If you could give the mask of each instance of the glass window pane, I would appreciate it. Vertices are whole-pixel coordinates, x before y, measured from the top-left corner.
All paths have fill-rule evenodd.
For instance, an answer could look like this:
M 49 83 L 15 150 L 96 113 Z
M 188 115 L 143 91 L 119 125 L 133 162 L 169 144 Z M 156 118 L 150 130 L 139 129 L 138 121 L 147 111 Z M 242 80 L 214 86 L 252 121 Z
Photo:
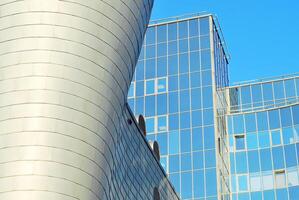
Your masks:
M 292 107 L 293 119 L 294 124 L 299 124 L 299 105 L 295 106 Z M 298 86 L 299 88 L 299 85 Z
M 294 143 L 293 128 L 283 128 L 282 131 L 283 139 L 283 143 L 285 144 L 289 144 Z
M 172 173 L 174 174 L 170 174 L 169 177 L 169 178 L 175 189 L 179 194 L 180 192 L 180 173 Z
M 198 30 L 199 30 L 198 23 L 198 19 L 192 19 L 194 20 L 190 20 L 189 23 L 189 36 L 192 37 L 197 36 L 199 35 Z
M 253 107 L 261 107 L 263 105 L 262 100 L 262 89 L 260 84 L 256 84 L 258 85 L 254 85 L 250 88 L 252 88 L 252 93 Z
M 190 55 L 190 71 L 192 72 L 201 70 L 200 69 L 200 55 L 198 51 L 194 52 L 191 52 Z
M 261 167 L 262 171 L 265 171 L 272 170 L 272 162 L 271 153 L 269 149 L 261 149 L 260 151 Z
M 191 154 L 189 153 L 183 153 L 185 154 L 181 154 L 181 170 L 184 171 L 191 170 Z
M 202 74 L 202 84 L 203 86 L 207 86 L 212 85 L 212 74 L 211 70 L 206 70 L 208 71 L 203 71 Z
M 201 68 L 204 69 L 209 69 L 211 65 L 211 51 L 209 50 L 202 50 L 201 53 Z
M 194 128 L 192 131 L 192 149 L 193 151 L 202 150 L 203 148 L 203 142 L 202 129 L 200 128 Z
M 209 150 L 205 151 L 205 168 L 216 167 L 216 157 L 215 150 Z
M 187 73 L 189 70 L 189 61 L 188 54 L 184 53 L 186 54 L 180 54 L 179 57 L 179 67 L 180 73 Z
M 178 114 L 172 114 L 174 115 L 169 115 L 169 130 L 177 130 L 179 127 L 179 118 Z
M 201 18 L 200 21 L 200 35 L 208 35 L 210 30 L 209 19 L 209 17 L 205 17 L 207 18 Z
M 163 155 L 169 154 L 168 153 L 168 147 L 167 134 L 165 133 L 161 134 L 163 133 L 159 134 L 157 134 L 157 141 L 159 145 L 160 154 Z
M 158 93 L 167 92 L 167 79 L 165 78 L 160 78 L 159 80 L 158 78 L 158 82 L 157 89 Z
M 148 58 L 152 58 L 156 57 L 156 46 L 154 45 L 149 45 L 151 46 L 146 46 L 146 56 L 147 60 Z
M 179 27 L 179 38 L 187 38 L 188 36 L 188 21 L 183 21 L 178 23 Z
M 170 91 L 174 91 L 178 90 L 178 76 L 169 76 L 168 79 L 168 90 Z
M 167 26 L 165 25 L 161 25 L 163 26 L 158 26 L 157 29 L 157 39 L 158 43 L 162 42 L 166 42 L 167 38 Z
M 200 87 L 201 83 L 200 81 L 201 81 L 200 77 L 200 73 L 198 72 L 193 72 L 195 73 L 191 73 L 190 77 L 191 75 L 191 87 Z
M 248 152 L 248 156 L 249 172 L 251 173 L 255 172 L 259 172 L 260 170 L 259 156 L 258 151 L 250 151 Z
M 204 127 L 203 131 L 204 129 L 203 137 L 204 135 L 204 148 L 206 149 L 210 149 L 215 148 L 215 142 L 214 127 L 212 126 L 206 126 L 208 127 Z
M 262 177 L 263 185 L 263 189 L 265 190 L 269 190 L 273 189 L 274 186 L 273 181 L 273 177 L 272 172 L 264 172 Z
M 260 132 L 258 133 L 259 141 L 259 147 L 261 148 L 265 148 L 270 146 L 269 132 L 267 131 L 263 131 L 265 132 Z
M 237 152 L 236 155 L 236 172 L 239 173 L 247 173 L 247 159 L 246 152 Z
M 191 38 L 189 39 L 190 43 L 189 41 L 190 48 L 190 51 L 198 51 L 199 49 L 199 38 L 197 37 L 193 37 L 195 38 Z M 198 53 L 197 54 L 198 56 Z
M 156 108 L 155 104 L 156 106 L 155 101 L 155 96 L 151 95 L 153 96 L 146 96 L 145 101 L 145 116 L 154 116 L 155 114 L 155 106 Z
M 284 90 L 284 86 L 283 81 L 276 81 L 278 82 L 274 82 L 274 92 L 276 104 L 277 103 L 283 102 L 282 101 L 285 97 Z
M 136 80 L 138 81 L 139 80 L 144 80 L 144 61 L 138 61 L 135 72 L 136 76 Z
M 182 173 L 181 178 L 182 183 L 181 188 L 182 186 L 181 191 L 181 196 L 183 199 L 187 199 L 192 197 L 192 176 L 191 172 L 185 172 L 187 173 Z
M 213 101 L 210 99 L 213 99 L 212 88 L 213 87 L 203 87 L 202 90 L 202 94 L 203 94 L 202 96 L 203 100 L 202 98 L 203 102 L 203 108 L 209 108 L 213 106 Z
M 206 175 L 205 173 L 206 177 L 205 179 L 206 181 L 206 195 L 209 196 L 216 196 L 217 194 L 217 184 L 216 173 L 216 169 L 214 168 L 210 169 L 207 169 L 206 171 Z
M 255 114 L 247 114 L 246 113 L 245 118 L 246 132 L 249 133 L 247 132 L 252 132 L 256 131 L 256 121 Z
M 144 96 L 144 81 L 137 81 L 136 84 L 136 96 Z
M 179 40 L 179 53 L 189 52 L 188 51 L 188 39 L 181 39 L 183 40 Z
M 197 89 L 192 89 L 191 92 L 191 102 L 192 110 L 199 109 L 202 107 L 201 104 L 201 89 L 199 88 Z
M 136 114 L 139 114 L 144 113 L 144 98 L 142 97 L 140 98 L 136 98 L 135 111 Z
M 297 96 L 296 95 L 296 92 L 294 79 L 289 79 L 291 80 L 286 80 L 285 82 L 285 86 L 286 98 L 293 97 Z
M 279 114 L 278 110 L 271 110 L 273 111 L 269 111 L 269 119 L 270 129 L 275 129 L 280 128 L 280 123 Z
M 146 118 L 146 129 L 148 134 L 153 133 L 155 130 L 155 118 Z
M 155 80 L 147 80 L 146 83 L 146 94 L 151 94 L 155 93 Z
M 247 87 L 241 87 L 241 96 L 242 106 L 243 110 L 246 110 L 252 107 L 251 104 L 251 91 L 249 86 L 245 86 Z
M 169 41 L 176 40 L 177 40 L 177 23 L 171 23 L 173 24 L 169 24 L 168 27 L 168 39 Z
M 251 191 L 260 191 L 262 189 L 261 178 L 259 175 L 260 174 L 252 174 L 254 175 L 250 175 L 250 187 Z
M 154 26 L 149 28 L 148 27 L 146 34 L 146 43 L 147 45 L 152 44 L 154 44 L 156 41 L 156 27 Z
M 170 132 L 169 133 L 169 154 L 177 154 L 179 151 L 179 132 L 177 131 L 172 131 Z
M 203 152 L 201 151 L 197 152 L 194 152 L 193 155 L 193 168 L 196 169 L 203 169 L 204 167 Z
M 276 188 L 282 188 L 286 186 L 285 173 L 284 171 L 278 171 L 280 172 L 275 172 L 275 178 Z
M 255 133 L 250 133 L 252 134 L 247 134 L 246 136 L 247 144 L 247 148 L 250 149 L 257 149 L 258 147 L 258 143 L 257 134 Z
M 237 150 L 244 150 L 245 148 L 245 140 L 244 135 L 237 135 L 239 136 L 235 136 L 236 151 Z
M 168 73 L 169 75 L 173 75 L 178 74 L 178 56 L 176 55 L 172 56 L 169 56 L 168 59 Z
M 295 167 L 296 168 L 292 168 L 288 170 L 288 186 L 295 186 L 299 185 L 299 178 L 297 168 Z
M 243 176 L 238 176 L 238 191 L 247 191 L 248 187 L 248 183 L 247 176 L 245 175 L 241 175 Z
M 170 173 L 174 172 L 178 172 L 180 167 L 179 162 L 179 156 L 177 155 L 173 155 L 175 156 L 169 156 L 169 171 Z
M 285 151 L 285 155 L 286 167 L 293 167 L 297 165 L 296 154 L 295 145 L 286 145 L 284 149 Z
M 157 76 L 160 77 L 167 76 L 167 58 L 165 57 L 161 57 L 157 59 Z
M 200 41 L 201 49 L 209 49 L 210 47 L 210 36 L 202 36 L 201 38 L 200 36 Z
M 146 60 L 146 67 L 145 65 L 146 73 L 146 79 L 154 78 L 156 76 L 156 72 L 155 59 L 150 59 Z
M 192 127 L 195 127 L 202 126 L 202 112 L 199 110 L 195 110 L 197 111 L 192 111 Z
M 264 84 L 262 85 L 263 89 L 263 93 L 264 103 L 266 105 L 273 105 L 273 88 L 272 83 L 266 83 L 268 84 Z
M 275 131 L 271 131 L 271 135 L 272 143 L 273 146 L 278 145 L 282 144 L 281 143 L 281 134 L 280 130 L 273 130 Z
M 203 170 L 198 170 L 200 171 L 194 171 L 193 175 L 193 179 L 194 183 L 193 184 L 194 188 L 197 188 L 195 189 L 194 190 L 194 198 L 199 198 L 204 197 L 205 193 L 204 195 L 204 174 Z
M 188 89 L 189 87 L 189 74 L 182 74 L 179 76 L 180 82 L 180 87 L 181 91 L 183 89 Z
M 179 106 L 178 99 L 178 93 L 176 92 L 170 92 L 168 96 L 169 96 L 169 102 L 168 100 L 169 109 L 169 113 L 174 113 L 178 112 L 178 104 Z
M 180 96 L 180 111 L 186 111 L 190 110 L 190 95 L 189 90 L 183 90 L 185 91 L 181 91 Z
M 158 127 L 158 132 L 162 132 L 167 131 L 167 117 L 165 116 L 162 116 L 158 117 L 158 124 L 157 129 Z
M 267 116 L 267 112 L 261 112 L 257 113 L 257 114 L 258 130 L 261 131 L 268 130 L 268 123 Z
M 132 82 L 129 89 L 128 96 L 129 97 L 134 97 L 135 84 L 136 83 Z
M 276 147 L 272 148 L 273 161 L 274 169 L 280 169 L 284 168 L 285 164 L 284 166 L 284 160 L 283 149 L 280 145 L 279 147 Z
M 233 118 L 234 129 L 234 133 L 236 134 L 240 133 L 244 133 L 244 122 L 243 115 L 235 115 Z
M 189 128 L 188 130 L 181 130 L 180 138 L 181 140 L 181 152 L 190 152 L 191 150 L 191 136 Z
M 188 112 L 183 112 L 185 113 L 180 113 L 180 127 L 181 129 L 190 128 L 190 113 Z
M 288 106 L 287 108 L 281 109 L 280 108 L 281 122 L 281 126 L 284 127 L 291 126 L 292 124 L 291 110 Z

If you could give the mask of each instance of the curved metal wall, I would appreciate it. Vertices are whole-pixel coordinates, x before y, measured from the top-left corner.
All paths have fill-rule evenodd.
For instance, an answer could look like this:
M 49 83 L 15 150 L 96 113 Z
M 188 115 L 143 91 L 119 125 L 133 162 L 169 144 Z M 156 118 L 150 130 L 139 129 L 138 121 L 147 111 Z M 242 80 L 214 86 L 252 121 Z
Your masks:
M 77 199 L 87 200 L 104 199 L 110 199 L 109 193 L 114 162 L 115 146 L 126 100 L 126 96 L 138 57 L 154 0 L 1 0 L 0 5 L 0 200 L 15 199 L 44 199 L 70 200 Z

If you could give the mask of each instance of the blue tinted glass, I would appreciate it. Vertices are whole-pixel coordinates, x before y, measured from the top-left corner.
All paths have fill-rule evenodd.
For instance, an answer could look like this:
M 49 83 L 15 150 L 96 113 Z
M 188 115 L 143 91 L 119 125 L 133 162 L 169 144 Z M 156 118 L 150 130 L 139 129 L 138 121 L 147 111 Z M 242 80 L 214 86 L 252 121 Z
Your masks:
M 146 79 L 154 78 L 156 74 L 155 63 L 155 59 L 150 59 L 146 60 L 146 72 L 145 76 L 146 74 Z
M 272 164 L 271 153 L 269 149 L 261 149 L 260 152 L 261 163 L 261 167 L 262 171 L 272 170 Z
M 235 115 L 233 118 L 234 129 L 234 133 L 243 133 L 244 131 L 244 122 L 243 115 Z
M 147 60 L 148 58 L 152 58 L 156 57 L 156 46 L 154 45 L 149 45 L 151 46 L 146 46 L 146 56 Z
M 178 52 L 178 45 L 177 41 L 171 41 L 173 42 L 169 42 L 168 45 L 168 54 L 171 55 L 179 53 Z
M 172 131 L 170 132 L 169 133 L 169 154 L 177 154 L 179 151 L 179 132 L 177 131 Z
M 280 169 L 284 168 L 284 163 L 283 148 L 281 147 L 275 147 L 272 149 L 273 161 L 274 169 Z
M 296 83 L 297 93 L 298 98 L 299 96 L 299 78 L 296 78 Z
M 293 129 L 294 128 L 283 128 L 282 131 L 283 139 L 283 143 L 285 144 L 289 144 L 294 142 Z
M 182 154 L 181 157 L 181 170 L 184 171 L 191 170 L 191 154 L 189 153 L 185 153 L 187 154 Z
M 159 145 L 160 153 L 161 155 L 165 155 L 168 154 L 168 149 L 167 138 L 167 134 L 158 134 L 157 137 L 157 141 Z
M 138 115 L 139 114 L 144 113 L 144 98 L 136 98 L 135 111 Z
M 193 168 L 196 169 L 203 169 L 204 166 L 203 153 L 204 152 L 200 151 L 198 152 L 194 152 L 193 155 Z
M 134 92 L 135 86 L 134 88 L 135 84 L 133 83 L 131 83 L 128 94 L 128 97 L 133 97 L 134 96 Z
M 213 100 L 212 91 L 212 87 L 204 87 L 202 88 L 203 106 L 205 108 L 209 108 L 213 106 L 213 103 L 212 98 Z
M 244 114 L 245 118 L 246 132 L 249 133 L 247 132 L 252 132 L 256 131 L 256 121 L 255 114 L 246 114 L 245 116 Z
M 178 76 L 169 76 L 168 79 L 168 89 L 169 91 L 173 91 L 178 90 Z
M 155 131 L 155 118 L 147 118 L 146 121 L 146 129 L 148 133 L 151 133 Z
M 167 38 L 167 26 L 165 25 L 161 25 L 163 26 L 158 26 L 157 29 L 157 41 L 158 43 L 162 42 L 166 42 Z
M 167 91 L 167 79 L 165 78 L 160 78 L 159 80 L 158 78 L 157 85 L 157 91 L 158 93 L 162 93 Z
M 275 129 L 280 128 L 280 123 L 279 114 L 278 110 L 272 110 L 274 111 L 269 111 L 269 119 L 270 129 Z
M 176 192 L 180 193 L 180 174 L 178 173 L 173 173 L 175 174 L 171 174 L 170 173 L 169 178 L 174 187 L 176 191 Z
M 249 193 L 239 193 L 238 196 L 238 200 L 249 200 Z
M 258 133 L 259 143 L 259 147 L 262 148 L 269 147 L 270 145 L 269 132 L 267 131 L 263 131 L 265 132 L 260 132 Z
M 214 124 L 214 116 L 213 109 L 204 109 L 203 112 L 203 119 L 204 125 L 210 125 Z
M 180 186 L 182 187 L 181 190 L 181 196 L 183 199 L 187 199 L 192 197 L 192 176 L 191 172 L 185 172 L 187 173 L 182 173 L 181 176 L 182 185 Z
M 256 133 L 250 133 L 252 134 L 247 134 L 246 138 L 247 142 L 247 148 L 250 149 L 256 149 L 258 148 L 258 144 L 257 135 Z
M 210 127 L 204 127 L 204 134 L 203 132 L 204 140 L 204 148 L 206 149 L 210 149 L 215 148 L 215 143 L 214 128 L 213 126 L 208 126 Z
M 135 102 L 133 98 L 129 99 L 128 98 L 128 103 L 133 113 L 135 113 Z
M 209 69 L 211 65 L 211 54 L 210 50 L 202 50 L 201 53 L 201 68 L 204 69 Z
M 136 83 L 136 96 L 144 96 L 144 81 L 139 81 L 137 82 Z
M 167 75 L 167 61 L 166 57 L 160 57 L 159 59 L 158 57 L 157 64 L 157 75 L 158 77 L 162 77 Z
M 251 107 L 251 91 L 249 86 L 245 86 L 247 87 L 241 87 L 241 98 L 243 109 L 245 110 Z
M 263 86 L 263 97 L 265 102 L 263 102 L 267 105 L 269 105 L 273 104 L 273 90 L 272 83 L 269 83 L 261 85 Z
M 190 152 L 191 150 L 191 136 L 189 128 L 188 130 L 181 130 L 181 152 Z
M 285 82 L 285 86 L 286 98 L 291 97 L 295 97 L 296 95 L 295 84 L 294 79 L 289 79 L 291 80 L 286 80 Z
M 287 189 L 280 189 L 276 190 L 276 199 L 279 200 L 284 200 L 288 199 L 288 194 Z
M 157 113 L 158 115 L 162 115 L 167 113 L 167 95 L 165 94 L 160 94 L 162 95 L 158 95 L 157 98 Z
M 192 89 L 191 92 L 191 105 L 193 110 L 196 109 L 200 109 L 201 107 L 201 90 L 200 88 L 198 89 Z
M 198 51 L 196 52 L 191 52 L 190 55 L 190 71 L 192 72 L 201 70 L 200 69 L 200 56 Z
M 280 110 L 281 120 L 281 126 L 284 127 L 292 125 L 291 109 L 289 108 L 285 108 Z
M 184 40 L 179 40 L 179 51 L 180 53 L 187 52 L 188 52 L 188 39 L 182 39 Z
M 251 173 L 255 172 L 259 172 L 260 170 L 259 156 L 258 151 L 250 151 L 248 152 L 248 156 L 249 172 Z
M 161 157 L 160 159 L 160 163 L 163 168 L 165 172 L 168 172 L 168 165 L 167 158 L 165 157 Z
M 228 133 L 231 134 L 233 133 L 233 127 L 232 120 L 232 116 L 227 116 L 227 123 L 228 129 Z
M 201 83 L 200 82 L 201 78 L 200 80 L 200 73 L 198 72 L 193 72 L 195 73 L 191 73 L 191 87 L 200 87 Z
M 180 94 L 180 111 L 186 111 L 190 110 L 190 95 L 189 90 L 183 90 L 185 91 L 181 91 Z
M 181 22 L 177 25 L 179 25 L 179 38 L 187 38 L 188 36 L 188 21 L 185 21 Z
M 205 152 L 205 168 L 214 167 L 216 166 L 216 157 L 215 150 L 208 150 L 206 151 Z
M 206 18 L 204 18 L 200 19 L 200 35 L 208 35 L 210 30 L 209 19 L 207 16 Z
M 274 90 L 275 100 L 283 99 L 285 98 L 284 91 L 284 86 L 283 81 L 277 81 L 279 82 L 274 82 Z
M 200 39 L 200 43 L 201 49 L 209 49 L 210 47 L 210 37 L 208 36 L 202 36 Z
M 281 144 L 281 135 L 280 130 L 276 130 L 271 132 L 272 145 L 277 145 Z
M 244 150 L 245 148 L 245 142 L 244 135 L 240 136 L 235 136 L 236 151 L 237 150 Z
M 203 142 L 202 129 L 200 128 L 194 128 L 192 131 L 192 149 L 193 151 L 202 150 L 203 148 Z
M 293 106 L 292 108 L 293 118 L 294 124 L 299 124 L 299 106 L 297 105 L 298 106 Z M 298 86 L 299 88 L 299 85 Z M 299 94 L 298 95 L 299 97 Z
M 144 61 L 139 61 L 136 67 L 135 73 L 136 75 L 136 80 L 144 80 Z
M 174 55 L 175 56 L 169 56 L 168 59 L 168 74 L 171 75 L 178 74 L 178 56 Z
M 264 198 L 266 200 L 275 199 L 275 195 L 273 190 L 268 190 L 270 191 L 265 191 L 263 192 Z
M 299 186 L 294 186 L 296 187 L 290 187 L 289 190 L 289 199 L 292 200 L 297 200 L 299 196 Z
M 178 39 L 177 38 L 177 23 L 172 23 L 174 24 L 169 24 L 168 27 L 168 39 L 169 41 L 174 40 Z
M 212 169 L 207 169 L 206 172 L 206 196 L 212 196 L 217 195 L 217 189 L 216 185 L 217 187 L 216 175 L 216 171 L 213 167 Z
M 247 173 L 247 159 L 246 152 L 237 152 L 236 155 L 236 172 L 239 173 Z
M 145 101 L 145 116 L 151 116 L 155 115 L 155 96 L 146 96 Z
M 230 153 L 230 170 L 232 174 L 235 174 L 236 173 L 235 166 L 235 158 L 234 153 Z
M 192 111 L 192 127 L 195 127 L 202 126 L 202 112 L 198 110 L 196 111 Z
M 157 127 L 159 132 L 163 132 L 167 130 L 167 117 L 165 116 L 161 116 L 159 117 L 158 118 L 158 122 Z
M 189 61 L 188 54 L 180 54 L 179 57 L 179 67 L 180 73 L 187 73 L 189 70 Z
M 203 170 L 199 170 L 201 171 L 194 171 L 193 173 L 194 179 L 193 177 L 194 183 L 193 187 L 197 189 L 194 189 L 194 197 L 197 198 L 204 197 L 204 175 Z
M 173 114 L 175 115 L 169 115 L 169 130 L 177 130 L 179 127 L 179 118 L 178 114 Z
M 147 29 L 146 36 L 146 42 L 147 46 L 149 44 L 154 44 L 156 41 L 156 33 L 155 35 L 156 30 L 155 28 L 157 27 L 151 27 Z
M 208 71 L 203 71 L 202 74 L 202 84 L 203 86 L 207 86 L 212 85 L 212 75 L 211 70 L 206 70 Z
M 285 157 L 286 163 L 286 167 L 292 167 L 297 165 L 296 156 L 296 154 L 295 145 L 286 145 L 284 149 L 285 151 Z
M 260 192 L 254 192 L 252 193 L 251 194 L 251 200 L 261 200 L 262 198 L 262 193 Z
M 180 128 L 182 129 L 186 128 L 190 128 L 190 113 L 188 112 L 183 112 L 185 113 L 181 113 L 180 116 Z
M 179 78 L 180 80 L 180 89 L 188 89 L 189 87 L 189 74 L 181 74 Z
M 178 172 L 179 170 L 180 165 L 179 164 L 179 156 L 177 155 L 173 155 L 175 156 L 169 156 L 169 171 L 170 173 L 174 172 Z
M 169 113 L 174 113 L 178 112 L 178 93 L 176 92 L 172 92 L 168 94 L 169 98 L 168 104 L 169 106 Z
M 147 81 L 146 82 L 146 94 L 151 94 L 155 93 L 155 81 L 153 80 L 149 80 Z
M 267 113 L 265 112 L 259 112 L 261 113 L 257 113 L 257 114 L 258 130 L 260 131 L 267 130 L 268 128 Z
M 195 20 L 190 20 L 189 23 L 189 37 L 198 36 L 199 34 L 198 29 L 199 31 L 198 23 L 198 19 L 193 19 Z
M 241 175 L 243 176 L 238 176 L 238 183 L 239 191 L 247 191 L 248 187 L 248 183 L 247 176 L 245 175 Z
M 254 85 L 250 88 L 252 88 L 252 95 L 253 105 L 254 107 L 258 107 L 262 106 L 262 89 L 260 84 L 256 85 Z
M 198 51 L 199 49 L 199 38 L 197 37 L 193 38 L 189 38 L 191 39 L 188 41 L 190 41 L 189 46 L 190 44 L 190 51 Z

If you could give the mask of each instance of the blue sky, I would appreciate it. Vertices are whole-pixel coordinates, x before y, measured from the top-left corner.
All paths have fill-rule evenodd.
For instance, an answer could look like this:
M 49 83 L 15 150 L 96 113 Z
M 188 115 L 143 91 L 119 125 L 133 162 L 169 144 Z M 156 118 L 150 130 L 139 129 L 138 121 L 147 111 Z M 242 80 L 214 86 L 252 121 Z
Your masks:
M 152 15 L 152 19 L 157 19 L 180 15 L 188 13 L 194 13 L 206 11 L 217 15 L 231 56 L 231 60 L 229 66 L 231 82 L 236 82 L 261 78 L 295 73 L 299 72 L 299 0 L 203 0 L 155 0 L 155 3 Z

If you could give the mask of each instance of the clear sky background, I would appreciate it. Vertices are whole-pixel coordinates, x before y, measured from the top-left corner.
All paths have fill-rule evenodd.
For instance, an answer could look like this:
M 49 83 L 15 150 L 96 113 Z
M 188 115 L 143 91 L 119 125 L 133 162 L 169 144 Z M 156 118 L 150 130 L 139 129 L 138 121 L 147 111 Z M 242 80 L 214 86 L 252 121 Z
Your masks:
M 229 68 L 231 82 L 236 82 L 256 79 L 295 73 L 299 73 L 299 0 L 155 0 L 155 3 L 152 15 L 152 20 L 191 13 L 206 11 L 217 15 L 222 29 L 231 58 Z

